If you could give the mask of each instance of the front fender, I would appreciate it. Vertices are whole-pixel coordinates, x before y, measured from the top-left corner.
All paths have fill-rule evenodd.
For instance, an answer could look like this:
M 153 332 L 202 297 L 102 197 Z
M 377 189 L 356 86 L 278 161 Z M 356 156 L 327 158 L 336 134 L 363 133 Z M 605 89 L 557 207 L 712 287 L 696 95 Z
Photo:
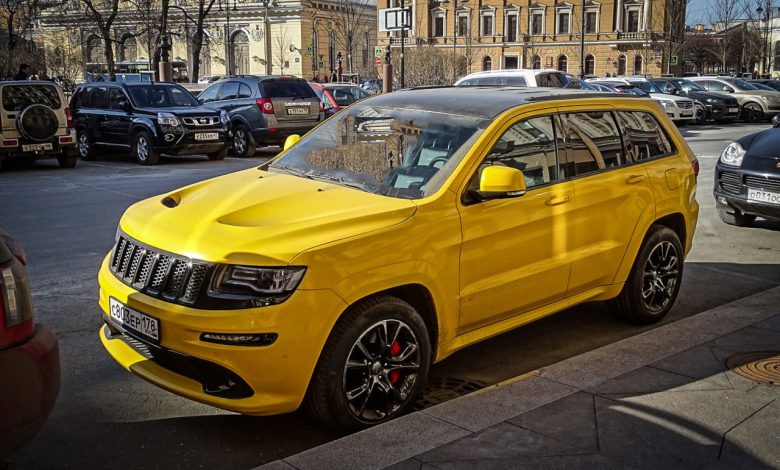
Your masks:
M 145 117 L 138 117 L 133 119 L 130 130 L 129 136 L 130 140 L 139 130 L 144 130 L 150 133 L 155 141 L 159 138 L 159 133 L 156 126 L 154 122 L 151 118 Z

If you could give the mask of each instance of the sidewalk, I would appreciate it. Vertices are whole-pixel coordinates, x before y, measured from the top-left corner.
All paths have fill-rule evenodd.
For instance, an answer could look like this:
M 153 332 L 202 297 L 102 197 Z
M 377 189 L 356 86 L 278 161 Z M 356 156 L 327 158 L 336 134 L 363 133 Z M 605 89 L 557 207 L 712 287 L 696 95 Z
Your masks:
M 780 372 L 780 286 L 566 360 L 503 383 L 260 467 L 264 469 L 354 469 L 391 467 L 395 469 L 444 468 L 750 468 L 780 468 Z M 776 386 L 760 385 L 726 368 L 725 361 L 734 354 L 754 351 L 775 352 L 775 357 L 762 363 L 759 372 L 774 376 Z

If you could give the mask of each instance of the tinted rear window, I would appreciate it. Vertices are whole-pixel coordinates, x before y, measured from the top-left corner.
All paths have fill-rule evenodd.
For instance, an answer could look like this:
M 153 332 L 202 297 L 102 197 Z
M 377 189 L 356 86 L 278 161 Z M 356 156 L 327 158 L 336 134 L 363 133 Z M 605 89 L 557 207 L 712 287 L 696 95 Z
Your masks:
M 3 87 L 2 96 L 3 106 L 6 111 L 19 111 L 28 106 L 34 104 L 43 104 L 53 109 L 58 109 L 61 105 L 58 91 L 55 86 L 47 85 L 7 85 Z
M 524 77 L 518 76 L 487 76 L 485 77 L 478 77 L 465 80 L 458 85 L 460 86 L 527 86 L 527 83 Z
M 295 80 L 276 79 L 272 80 L 267 80 L 262 82 L 265 97 L 272 98 L 316 98 L 316 94 L 306 81 L 302 80 Z

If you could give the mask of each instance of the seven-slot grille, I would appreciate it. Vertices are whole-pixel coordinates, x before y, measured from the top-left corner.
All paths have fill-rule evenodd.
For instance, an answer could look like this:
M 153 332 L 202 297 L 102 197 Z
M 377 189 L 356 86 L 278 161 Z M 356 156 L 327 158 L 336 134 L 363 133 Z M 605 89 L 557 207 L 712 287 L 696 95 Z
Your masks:
M 752 176 L 745 176 L 745 184 L 751 188 L 759 189 L 767 191 L 780 192 L 780 179 L 768 178 Z
M 163 253 L 135 241 L 125 236 L 120 236 L 112 254 L 110 266 L 111 271 L 123 282 L 150 296 L 181 303 L 188 305 L 194 304 L 197 300 L 209 269 L 210 265 L 193 261 L 187 258 Z
M 679 101 L 674 101 L 678 108 L 689 109 L 693 107 L 693 101 L 691 100 L 677 100 Z
M 217 116 L 203 116 L 201 117 L 183 117 L 182 120 L 184 124 L 190 127 L 214 127 L 220 123 L 220 118 Z
M 740 174 L 733 172 L 724 171 L 719 173 L 718 178 L 719 184 L 722 189 L 727 192 L 734 194 L 740 194 L 742 189 L 742 184 Z

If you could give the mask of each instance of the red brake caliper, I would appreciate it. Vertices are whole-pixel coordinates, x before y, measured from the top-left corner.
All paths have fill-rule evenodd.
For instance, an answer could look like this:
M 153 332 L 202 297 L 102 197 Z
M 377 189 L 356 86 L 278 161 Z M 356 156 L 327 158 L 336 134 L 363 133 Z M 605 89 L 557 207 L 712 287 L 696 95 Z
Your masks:
M 391 346 L 390 351 L 391 357 L 396 357 L 400 354 L 401 350 L 400 344 L 396 340 Z M 389 377 L 391 384 L 395 385 L 400 377 L 400 371 L 394 370 L 389 373 Z

